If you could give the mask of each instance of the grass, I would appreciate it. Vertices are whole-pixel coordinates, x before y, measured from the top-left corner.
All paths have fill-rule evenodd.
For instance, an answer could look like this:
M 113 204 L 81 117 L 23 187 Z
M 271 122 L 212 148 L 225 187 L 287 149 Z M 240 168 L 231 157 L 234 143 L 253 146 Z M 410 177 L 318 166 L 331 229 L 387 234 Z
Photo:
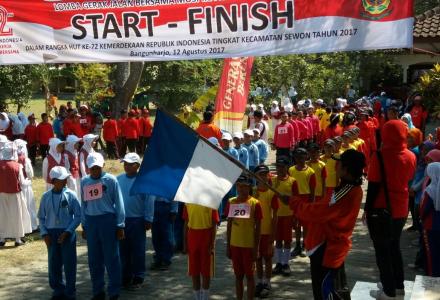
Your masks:
M 29 102 L 27 107 L 22 108 L 22 112 L 26 114 L 26 116 L 30 114 L 30 113 L 34 113 L 37 119 L 40 119 L 41 114 L 45 112 L 45 100 L 41 98 L 35 98 L 37 99 L 33 99 Z M 17 106 L 15 105 L 10 104 L 9 106 L 8 104 L 8 109 L 10 112 L 15 114 L 17 111 Z M 68 100 L 59 100 L 58 99 L 57 104 L 58 107 L 63 104 L 66 105 Z

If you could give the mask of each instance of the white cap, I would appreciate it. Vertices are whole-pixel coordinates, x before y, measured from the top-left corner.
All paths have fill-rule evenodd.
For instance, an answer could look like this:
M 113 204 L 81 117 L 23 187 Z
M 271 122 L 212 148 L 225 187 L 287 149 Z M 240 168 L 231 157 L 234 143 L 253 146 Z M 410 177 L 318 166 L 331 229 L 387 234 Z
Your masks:
M 0 142 L 8 142 L 9 141 L 7 137 L 4 135 L 0 134 Z
M 223 132 L 222 139 L 222 140 L 226 140 L 231 141 L 232 139 L 232 135 L 230 133 L 226 132 L 224 134 Z
M 271 104 L 278 105 L 278 101 L 275 100 L 271 102 L 273 103 Z
M 252 130 L 248 129 L 244 131 L 243 134 L 246 135 L 253 136 L 254 134 Z
M 89 169 L 93 167 L 94 166 L 98 166 L 102 168 L 104 165 L 104 159 L 102 155 L 101 154 L 97 152 L 93 152 L 88 155 L 86 163 L 87 163 L 87 166 Z
M 240 132 L 234 132 L 232 136 L 234 138 L 244 139 L 243 138 L 243 134 Z
M 121 161 L 122 162 L 132 163 L 136 163 L 141 164 L 141 160 L 140 156 L 136 153 L 127 153 Z
M 251 108 L 255 110 L 257 106 L 255 104 L 251 104 L 250 107 Z
M 386 95 L 386 92 L 380 92 L 382 93 L 379 95 L 384 96 Z
M 260 134 L 260 130 L 258 128 L 254 128 L 253 131 L 254 132 L 258 132 L 256 133 Z
M 78 142 L 81 141 L 81 138 L 80 138 L 75 135 L 68 135 L 66 139 L 67 144 L 68 143 L 72 143 L 73 144 Z
M 86 140 L 94 140 L 99 138 L 99 136 L 97 135 L 91 134 L 88 134 L 84 135 L 82 139 L 85 141 Z
M 258 107 L 263 108 L 264 106 L 264 105 L 260 103 L 259 105 L 258 103 Z
M 217 138 L 213 137 L 209 137 L 211 138 L 208 138 L 208 141 L 212 144 L 216 146 L 219 146 L 219 142 Z
M 318 99 L 314 102 L 317 104 L 321 105 L 325 102 L 321 99 Z
M 72 175 L 67 171 L 68 170 L 64 167 L 60 166 L 55 166 L 50 170 L 49 177 L 52 179 L 56 179 L 63 180 L 67 178 Z

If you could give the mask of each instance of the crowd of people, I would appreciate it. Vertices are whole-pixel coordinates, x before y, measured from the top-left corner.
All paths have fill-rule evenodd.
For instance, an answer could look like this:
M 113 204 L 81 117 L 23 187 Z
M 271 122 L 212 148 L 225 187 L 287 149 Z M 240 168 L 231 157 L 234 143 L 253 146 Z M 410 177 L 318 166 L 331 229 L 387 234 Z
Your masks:
M 290 276 L 289 260 L 299 256 L 309 256 L 314 299 L 348 299 L 350 294 L 346 282 L 344 262 L 351 247 L 351 237 L 363 198 L 362 185 L 365 175 L 368 181 L 365 209 L 365 217 L 376 254 L 376 261 L 380 275 L 380 283 L 373 296 L 378 299 L 393 299 L 404 292 L 403 261 L 400 250 L 400 237 L 410 210 L 413 220 L 412 228 L 420 233 L 420 247 L 415 266 L 422 267 L 427 275 L 440 277 L 440 185 L 440 129 L 432 136 L 425 131 L 427 114 L 420 96 L 416 96 L 404 115 L 402 108 L 380 98 L 364 98 L 349 105 L 341 99 L 330 105 L 319 99 L 281 106 L 275 101 L 267 114 L 262 105 L 251 107 L 246 131 L 227 133 L 213 124 L 214 111 L 206 111 L 197 130 L 198 134 L 233 157 L 256 176 L 242 175 L 222 201 L 218 210 L 191 204 L 185 204 L 154 196 L 129 194 L 141 163 L 140 155 L 144 152 L 153 130 L 147 110 L 122 111 L 118 121 L 108 114 L 105 122 L 85 106 L 79 107 L 79 113 L 71 107 L 61 107 L 52 125 L 44 113 L 38 125 L 34 115 L 16 117 L 2 113 L 0 117 L 0 183 L 0 246 L 4 246 L 7 238 L 14 238 L 16 247 L 22 245 L 24 235 L 38 229 L 48 248 L 49 283 L 53 291 L 53 299 L 76 299 L 76 229 L 82 224 L 82 236 L 87 242 L 89 267 L 94 299 L 118 299 L 121 288 L 138 289 L 144 284 L 146 269 L 145 255 L 147 230 L 151 230 L 154 255 L 151 270 L 166 270 L 171 266 L 173 254 L 176 249 L 188 254 L 188 269 L 196 300 L 208 299 L 214 265 L 216 230 L 221 221 L 227 221 L 227 257 L 231 259 L 236 281 L 236 298 L 244 299 L 263 298 L 272 294 L 271 277 L 281 275 Z M 32 186 L 33 170 L 38 149 L 43 160 L 42 173 L 47 187 L 37 212 Z M 98 144 L 109 159 L 121 158 L 125 172 L 117 176 L 105 172 L 104 158 L 98 150 Z M 266 164 L 271 147 L 276 152 L 275 171 Z M 108 284 L 105 292 L 104 267 L 107 272 Z M 23 130 L 19 132 L 13 129 L 19 121 Z

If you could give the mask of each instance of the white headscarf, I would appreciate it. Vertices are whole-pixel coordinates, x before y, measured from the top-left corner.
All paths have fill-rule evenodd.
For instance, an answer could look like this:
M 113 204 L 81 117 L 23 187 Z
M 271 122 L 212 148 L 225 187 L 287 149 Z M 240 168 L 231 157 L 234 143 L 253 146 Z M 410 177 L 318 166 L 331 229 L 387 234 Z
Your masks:
M 7 130 L 10 124 L 10 121 L 8 116 L 7 113 L 3 112 L 1 113 L 0 114 L 4 117 L 4 121 L 3 119 L 0 119 L 0 131 L 4 131 Z
M 57 138 L 51 138 L 49 141 L 49 153 L 59 165 L 60 161 L 61 162 L 62 157 L 62 153 L 58 153 L 57 151 L 57 147 L 58 145 L 63 143 L 64 142 Z
M 84 145 L 83 143 L 82 149 L 86 150 L 89 154 L 90 153 L 94 152 L 92 145 L 92 144 L 98 137 L 97 135 L 91 134 L 86 134 L 88 135 L 84 135 L 82 139 L 83 139 Z
M 19 116 L 13 115 L 11 114 L 9 117 L 10 120 L 12 120 L 12 134 L 15 135 L 19 135 L 24 134 L 24 128 L 22 124 L 22 123 L 18 117 Z
M 438 162 L 433 162 L 435 163 L 430 163 L 427 167 L 427 175 L 430 179 L 431 181 L 429 185 L 425 188 L 426 193 L 430 196 L 434 203 L 434 206 L 436 211 L 440 211 L 440 163 Z
M 28 158 L 27 143 L 26 141 L 19 139 L 18 139 L 14 141 L 15 146 L 17 147 L 17 151 L 18 155 L 22 154 L 27 158 Z
M 12 142 L 8 142 L 6 143 L 5 143 L 1 151 L 1 160 L 16 161 L 18 160 L 16 148 L 15 144 Z
M 27 128 L 26 127 L 29 123 L 29 121 L 25 114 L 23 112 L 19 112 L 21 113 L 18 113 L 18 117 L 21 122 L 23 126 L 23 128 Z
M 65 150 L 69 152 L 74 155 L 77 154 L 77 150 L 75 148 L 75 144 L 82 140 L 81 139 L 74 135 L 68 135 L 66 139 L 66 146 Z

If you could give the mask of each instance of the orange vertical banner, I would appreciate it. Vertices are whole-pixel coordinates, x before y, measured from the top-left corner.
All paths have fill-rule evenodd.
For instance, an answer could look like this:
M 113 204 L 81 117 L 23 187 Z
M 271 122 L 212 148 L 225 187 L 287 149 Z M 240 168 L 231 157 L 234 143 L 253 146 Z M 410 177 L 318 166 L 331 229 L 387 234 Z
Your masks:
M 216 99 L 215 108 L 216 113 L 214 118 L 216 125 L 222 129 L 231 133 L 238 131 L 242 131 L 244 114 L 246 107 L 249 90 L 251 73 L 254 60 L 254 57 L 246 57 L 242 58 L 228 58 L 224 60 L 223 72 L 220 81 Z

